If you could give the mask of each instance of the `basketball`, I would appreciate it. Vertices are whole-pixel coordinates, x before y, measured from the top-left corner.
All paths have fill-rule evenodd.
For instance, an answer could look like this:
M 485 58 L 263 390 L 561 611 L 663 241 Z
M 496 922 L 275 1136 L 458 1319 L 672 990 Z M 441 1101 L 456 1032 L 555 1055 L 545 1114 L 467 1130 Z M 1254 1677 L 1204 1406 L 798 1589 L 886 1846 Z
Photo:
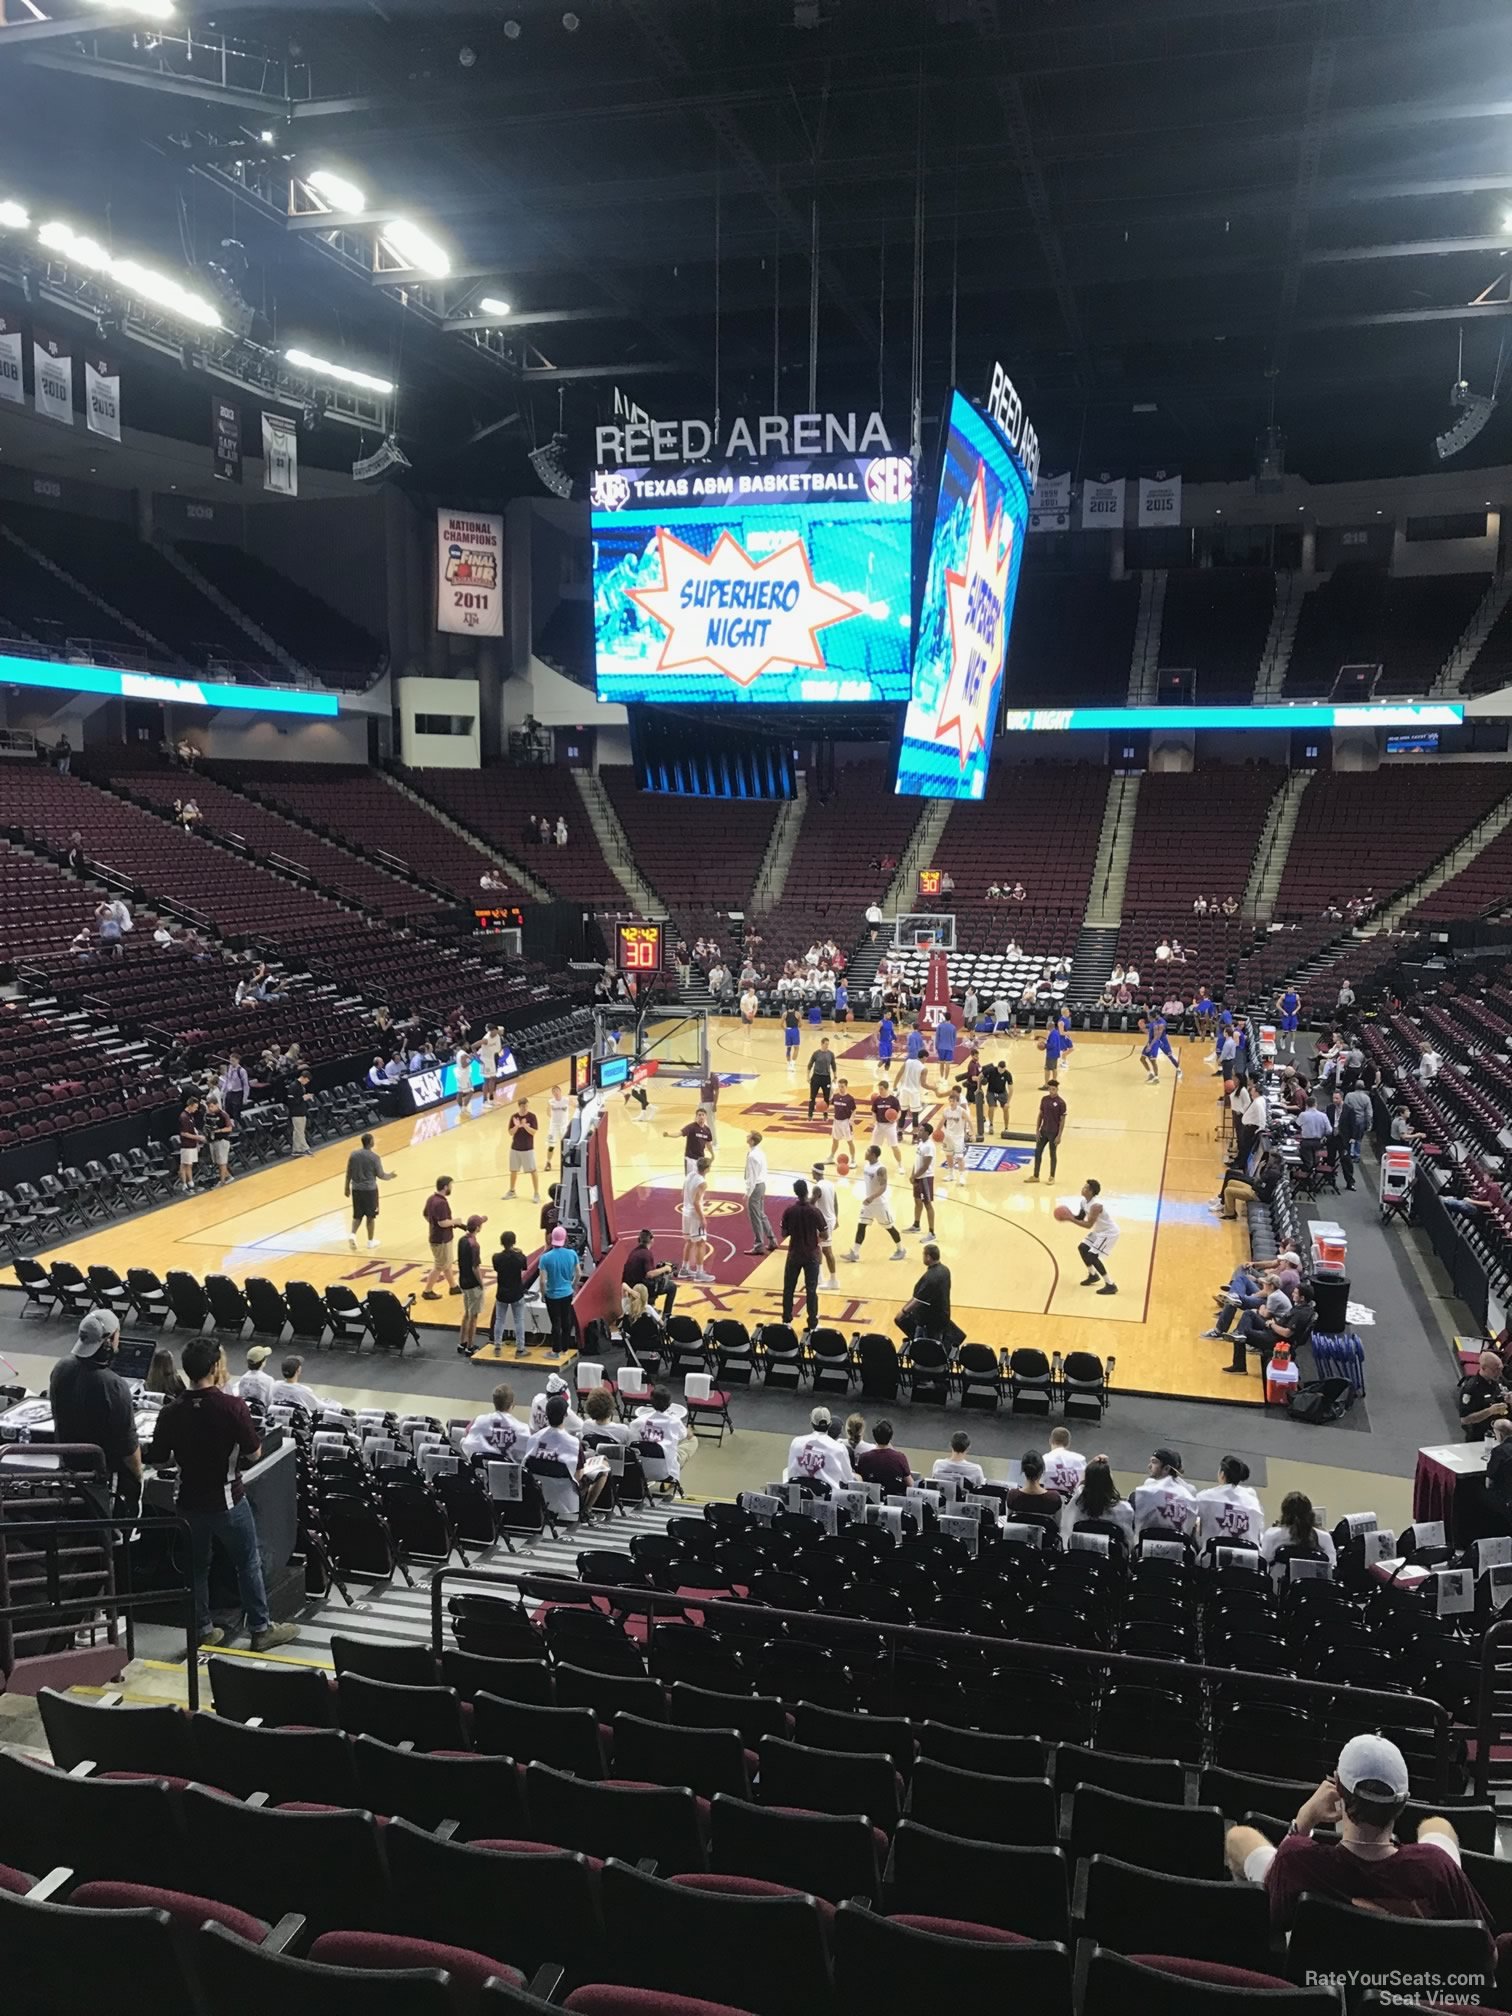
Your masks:
M 1053 1216 L 1056 1221 L 1063 1223 L 1072 1222 L 1075 1216 L 1070 1208 L 1062 1204 L 1057 1204 L 1053 1210 Z
M 851 1160 L 847 1152 L 841 1148 L 835 1158 L 835 1164 L 837 1175 L 843 1178 L 848 1174 L 851 1166 Z
M 933 1129 L 932 1140 L 937 1144 L 942 1144 L 945 1138 L 943 1126 L 937 1126 Z

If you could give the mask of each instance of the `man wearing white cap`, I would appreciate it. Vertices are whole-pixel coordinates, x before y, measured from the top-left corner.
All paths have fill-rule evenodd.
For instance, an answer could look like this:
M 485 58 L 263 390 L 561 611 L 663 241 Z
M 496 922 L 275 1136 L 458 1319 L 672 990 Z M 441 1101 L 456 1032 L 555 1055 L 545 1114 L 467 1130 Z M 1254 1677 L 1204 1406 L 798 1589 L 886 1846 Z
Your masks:
M 831 1488 L 844 1488 L 854 1483 L 854 1474 L 844 1443 L 834 1439 L 830 1433 L 832 1416 L 827 1408 L 820 1406 L 812 1409 L 810 1432 L 793 1437 L 784 1471 L 784 1481 L 828 1484 Z
M 546 1404 L 551 1395 L 569 1395 L 568 1384 L 558 1373 L 550 1373 L 545 1388 L 534 1396 L 531 1405 L 529 1423 L 532 1434 L 538 1433 L 547 1426 Z M 569 1434 L 580 1437 L 583 1431 L 583 1420 L 571 1407 L 569 1398 L 568 1411 L 563 1425 Z
M 85 1488 L 102 1518 L 112 1515 L 115 1492 L 134 1510 L 139 1497 L 143 1463 L 129 1386 L 111 1366 L 119 1341 L 119 1318 L 102 1308 L 82 1317 L 71 1352 L 53 1367 L 48 1388 L 56 1443 L 95 1446 L 103 1451 L 108 1483 L 98 1489 Z
M 1487 1910 L 1461 1869 L 1458 1837 L 1447 1818 L 1427 1817 L 1419 1824 L 1416 1843 L 1396 1843 L 1393 1828 L 1410 1792 L 1408 1768 L 1400 1748 L 1380 1735 L 1358 1735 L 1344 1744 L 1335 1770 L 1303 1804 L 1278 1848 L 1256 1829 L 1244 1826 L 1231 1827 L 1226 1836 L 1226 1858 L 1232 1875 L 1266 1887 L 1274 1930 L 1289 1930 L 1301 1895 L 1308 1892 L 1400 1916 L 1489 1921 Z M 1314 1841 L 1311 1830 L 1324 1826 L 1338 1829 L 1338 1842 Z

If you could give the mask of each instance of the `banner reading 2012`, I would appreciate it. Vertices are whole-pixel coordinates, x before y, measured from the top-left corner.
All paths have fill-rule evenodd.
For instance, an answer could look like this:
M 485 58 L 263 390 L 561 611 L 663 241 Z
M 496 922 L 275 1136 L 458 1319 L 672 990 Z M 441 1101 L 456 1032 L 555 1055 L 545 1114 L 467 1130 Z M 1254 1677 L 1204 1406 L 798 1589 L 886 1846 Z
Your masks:
M 452 511 L 442 508 L 437 511 L 436 624 L 439 632 L 499 638 L 503 633 L 502 562 L 503 554 L 503 516 Z

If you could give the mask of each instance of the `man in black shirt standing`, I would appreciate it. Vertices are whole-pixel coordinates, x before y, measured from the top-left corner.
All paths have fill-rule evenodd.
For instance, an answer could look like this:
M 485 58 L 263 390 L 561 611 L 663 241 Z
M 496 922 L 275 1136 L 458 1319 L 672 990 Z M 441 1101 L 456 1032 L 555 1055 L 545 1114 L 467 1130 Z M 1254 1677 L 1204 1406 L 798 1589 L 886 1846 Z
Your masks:
M 268 1609 L 256 1523 L 238 1474 L 240 1468 L 257 1460 L 262 1450 L 246 1401 L 226 1390 L 229 1372 L 218 1340 L 198 1337 L 185 1346 L 180 1358 L 190 1389 L 163 1409 L 158 1418 L 151 1448 L 154 1465 L 176 1464 L 179 1474 L 175 1510 L 189 1527 L 198 1643 L 204 1647 L 225 1643 L 227 1634 L 210 1622 L 209 1577 L 212 1548 L 218 1540 L 231 1559 L 253 1650 L 263 1653 L 297 1637 L 294 1623 L 273 1624 Z
M 123 1511 L 134 1512 L 139 1501 L 143 1465 L 129 1387 L 112 1366 L 119 1340 L 119 1319 L 109 1310 L 94 1310 L 81 1319 L 72 1352 L 53 1367 L 49 1383 L 49 1399 L 57 1443 L 95 1445 L 104 1453 L 108 1482 L 102 1487 L 83 1487 L 102 1518 L 112 1516 L 118 1494 Z
M 1461 1381 L 1458 1397 L 1458 1410 L 1465 1441 L 1471 1443 L 1480 1442 L 1494 1422 L 1507 1418 L 1511 1410 L 1512 1394 L 1503 1382 L 1503 1361 L 1496 1351 L 1487 1350 L 1480 1353 L 1477 1372 Z
M 809 1186 L 801 1177 L 793 1185 L 794 1202 L 784 1212 L 780 1226 L 780 1241 L 787 1244 L 783 1286 L 783 1323 L 792 1325 L 796 1285 L 800 1272 L 804 1279 L 809 1328 L 817 1325 L 821 1246 L 826 1239 L 827 1227 L 825 1217 L 809 1200 Z
M 485 1293 L 481 1270 L 481 1251 L 478 1232 L 487 1221 L 483 1215 L 475 1214 L 468 1218 L 464 1233 L 457 1246 L 458 1281 L 462 1292 L 462 1313 L 458 1346 L 459 1355 L 471 1357 L 476 1346 L 476 1330 L 482 1311 Z
M 292 1153 L 297 1156 L 310 1156 L 313 1152 L 307 1142 L 308 1119 L 313 1100 L 310 1090 L 310 1077 L 308 1071 L 301 1069 L 293 1085 L 286 1094 L 285 1103 L 291 1122 L 291 1141 Z

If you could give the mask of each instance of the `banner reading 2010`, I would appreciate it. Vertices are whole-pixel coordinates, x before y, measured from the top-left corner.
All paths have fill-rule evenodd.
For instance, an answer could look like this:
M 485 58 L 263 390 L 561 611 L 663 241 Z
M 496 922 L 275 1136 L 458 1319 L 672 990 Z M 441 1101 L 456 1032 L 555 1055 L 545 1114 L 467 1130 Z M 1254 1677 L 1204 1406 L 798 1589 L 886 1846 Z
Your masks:
M 441 509 L 437 512 L 437 627 L 440 632 L 496 637 L 503 635 L 502 561 L 503 557 L 503 517 Z

